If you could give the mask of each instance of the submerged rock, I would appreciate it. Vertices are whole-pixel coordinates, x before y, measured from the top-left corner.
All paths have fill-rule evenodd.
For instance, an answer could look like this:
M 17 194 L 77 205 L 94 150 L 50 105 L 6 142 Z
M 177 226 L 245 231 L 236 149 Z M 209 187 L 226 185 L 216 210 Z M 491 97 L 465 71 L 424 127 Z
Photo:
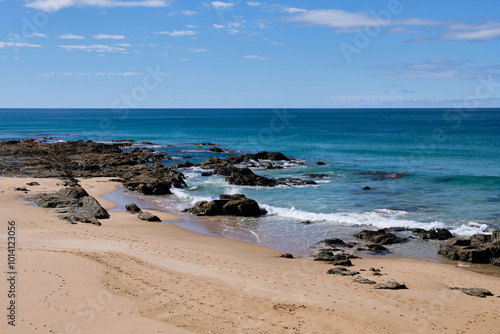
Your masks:
M 387 172 L 383 171 L 372 171 L 370 172 L 365 172 L 355 173 L 358 175 L 368 175 L 373 176 L 372 180 L 376 180 L 380 181 L 382 180 L 397 179 L 402 178 L 408 176 L 408 174 L 404 173 Z

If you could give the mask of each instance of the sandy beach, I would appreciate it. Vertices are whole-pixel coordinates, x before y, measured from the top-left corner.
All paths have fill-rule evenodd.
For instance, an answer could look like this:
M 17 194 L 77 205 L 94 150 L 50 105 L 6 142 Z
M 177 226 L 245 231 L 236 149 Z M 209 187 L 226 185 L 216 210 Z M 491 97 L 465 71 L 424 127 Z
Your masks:
M 333 265 L 314 261 L 310 258 L 285 259 L 275 250 L 230 239 L 201 235 L 168 223 L 141 222 L 135 215 L 120 211 L 110 211 L 110 219 L 101 220 L 102 226 L 87 224 L 73 224 L 60 220 L 52 209 L 39 208 L 18 198 L 33 194 L 54 192 L 62 188 L 61 181 L 56 179 L 4 178 L 0 179 L 0 250 L 4 275 L 0 284 L 2 311 L 7 314 L 7 237 L 9 221 L 16 221 L 16 327 L 8 326 L 5 314 L 0 325 L 0 333 L 317 333 L 497 333 L 500 323 L 500 278 L 477 273 L 446 264 L 406 260 L 380 259 L 354 259 L 352 269 L 360 272 L 360 276 L 384 283 L 393 280 L 407 285 L 407 290 L 375 290 L 373 286 L 354 283 L 353 278 L 325 274 Z M 108 210 L 115 204 L 99 196 L 113 192 L 118 184 L 105 178 L 81 179 L 80 184 Z M 482 288 L 489 290 L 496 296 L 479 299 L 449 287 Z M 179 218 L 163 212 L 152 212 L 165 222 Z M 382 276 L 372 276 L 371 267 L 381 269 Z M 27 186 L 29 194 L 14 190 Z M 39 186 L 25 185 L 36 180 Z

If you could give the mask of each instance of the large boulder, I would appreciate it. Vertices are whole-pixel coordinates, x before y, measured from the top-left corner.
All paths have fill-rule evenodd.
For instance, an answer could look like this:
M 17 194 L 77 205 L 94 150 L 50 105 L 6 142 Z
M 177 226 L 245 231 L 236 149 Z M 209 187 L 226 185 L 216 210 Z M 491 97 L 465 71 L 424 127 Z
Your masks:
M 187 209 L 187 212 L 203 216 L 214 216 L 223 215 L 238 216 L 257 217 L 263 214 L 264 212 L 255 200 L 246 198 L 246 196 L 241 194 L 235 195 L 220 195 L 219 200 L 197 202 L 193 207 Z
M 444 241 L 440 246 L 438 254 L 443 256 L 451 260 L 461 261 L 475 263 L 497 263 L 496 258 L 500 258 L 500 230 L 492 232 L 492 235 L 476 234 L 467 239 L 461 238 Z
M 387 232 L 383 229 L 375 231 L 368 230 L 364 230 L 356 234 L 355 237 L 369 242 L 382 245 L 393 244 L 403 242 L 407 239 L 397 237 L 394 233 Z

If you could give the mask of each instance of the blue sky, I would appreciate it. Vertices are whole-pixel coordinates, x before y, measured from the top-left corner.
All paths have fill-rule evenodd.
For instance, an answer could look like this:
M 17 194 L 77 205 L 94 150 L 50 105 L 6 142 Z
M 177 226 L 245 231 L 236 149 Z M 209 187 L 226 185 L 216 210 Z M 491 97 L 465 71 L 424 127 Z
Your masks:
M 0 107 L 91 108 L 275 108 L 422 107 L 500 107 L 500 8 L 498 0 L 461 1 L 453 0 L 430 1 L 388 0 L 245 1 L 93 0 L 0 0 Z

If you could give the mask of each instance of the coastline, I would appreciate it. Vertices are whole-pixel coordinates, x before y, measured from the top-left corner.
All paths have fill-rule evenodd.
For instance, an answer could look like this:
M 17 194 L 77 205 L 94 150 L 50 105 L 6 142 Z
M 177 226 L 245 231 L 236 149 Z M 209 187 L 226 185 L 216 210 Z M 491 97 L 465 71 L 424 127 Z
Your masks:
M 0 243 L 2 252 L 6 251 L 7 220 L 15 220 L 18 228 L 19 284 L 17 331 L 66 332 L 70 331 L 118 333 L 152 332 L 179 333 L 270 333 L 404 333 L 426 332 L 431 333 L 493 333 L 500 323 L 500 281 L 497 277 L 484 275 L 441 263 L 388 259 L 352 259 L 355 270 L 365 269 L 361 276 L 381 282 L 395 280 L 408 285 L 408 290 L 374 290 L 372 286 L 353 283 L 352 278 L 325 274 L 333 266 L 313 261 L 309 258 L 289 259 L 279 258 L 280 252 L 269 248 L 225 238 L 202 235 L 168 223 L 161 224 L 140 221 L 134 215 L 121 211 L 110 211 L 111 218 L 102 221 L 102 226 L 83 224 L 72 225 L 58 219 L 51 209 L 39 208 L 17 198 L 27 195 L 14 189 L 32 181 L 40 182 L 40 186 L 28 187 L 30 194 L 56 191 L 61 180 L 54 179 L 2 178 L 0 198 L 3 217 Z M 114 203 L 101 197 L 113 191 L 118 183 L 104 182 L 106 178 L 81 179 L 81 185 L 107 209 L 114 207 Z M 476 298 L 448 288 L 457 286 L 487 288 L 496 297 Z M 383 276 L 369 277 L 369 267 L 380 268 Z M 176 218 L 169 214 L 156 212 L 164 220 Z M 6 282 L 2 280 L 1 291 L 7 290 Z

